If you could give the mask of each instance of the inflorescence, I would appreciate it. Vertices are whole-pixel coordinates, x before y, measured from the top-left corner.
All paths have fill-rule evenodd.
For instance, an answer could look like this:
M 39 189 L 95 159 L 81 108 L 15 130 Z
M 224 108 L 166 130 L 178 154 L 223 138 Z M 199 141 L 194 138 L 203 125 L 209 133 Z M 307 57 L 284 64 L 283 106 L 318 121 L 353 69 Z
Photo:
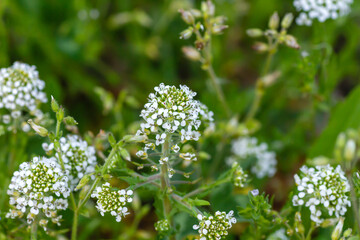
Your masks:
M 329 165 L 324 166 L 318 166 L 310 168 L 306 166 L 301 167 L 299 175 L 294 176 L 298 191 L 297 195 L 294 195 L 292 201 L 294 206 L 304 206 L 310 209 L 311 217 L 310 215 L 311 220 L 317 224 L 321 224 L 325 218 L 334 216 L 338 218 L 345 215 L 347 208 L 351 206 L 351 203 L 348 195 L 350 188 L 348 181 L 339 165 L 335 169 Z
M 87 142 L 83 140 L 77 135 L 68 135 L 60 139 L 61 157 L 66 171 L 66 175 L 69 177 L 71 189 L 74 189 L 84 175 L 94 173 L 97 162 L 95 153 L 96 153 L 94 146 L 89 146 Z M 48 152 L 54 150 L 54 145 L 52 142 L 51 144 L 43 143 L 43 149 Z M 56 153 L 56 157 L 59 158 L 58 153 Z M 94 174 L 90 177 L 94 178 Z
M 25 162 L 20 165 L 19 171 L 15 171 L 11 180 L 7 193 L 10 197 L 9 203 L 13 208 L 7 213 L 6 217 L 14 219 L 17 218 L 21 218 L 26 215 L 27 223 L 31 225 L 36 219 L 45 230 L 48 222 L 44 217 L 51 219 L 52 222 L 59 225 L 61 220 L 62 216 L 57 213 L 58 210 L 63 210 L 67 209 L 68 203 L 67 199 L 70 194 L 70 190 L 68 187 L 68 179 L 61 170 L 61 168 L 54 158 L 34 157 L 30 163 Z
M 298 0 L 294 0 L 294 6 L 300 13 L 296 21 L 298 25 L 304 25 L 311 26 L 314 19 L 318 20 L 319 22 L 323 22 L 329 19 L 335 19 L 342 16 L 347 15 L 351 10 L 350 6 L 353 2 L 353 0 Z
M 106 183 L 101 186 L 96 188 L 91 195 L 92 198 L 97 198 L 97 205 L 96 207 L 103 217 L 105 212 L 110 212 L 111 215 L 116 217 L 116 222 L 120 222 L 122 218 L 129 214 L 128 209 L 126 205 L 132 201 L 133 190 L 112 190 L 109 183 Z
M 199 225 L 194 225 L 193 228 L 194 230 L 198 230 L 200 236 L 200 240 L 211 240 L 213 239 L 218 240 L 222 238 L 223 237 L 228 235 L 228 231 L 232 226 L 232 225 L 236 223 L 236 218 L 233 217 L 234 212 L 230 211 L 229 213 L 217 211 L 214 216 L 206 216 L 199 214 L 197 217 L 199 221 Z
M 213 113 L 207 109 L 205 105 L 194 99 L 196 93 L 192 91 L 186 86 L 182 85 L 178 88 L 174 86 L 170 86 L 161 84 L 155 88 L 155 93 L 151 93 L 148 98 L 148 103 L 146 103 L 140 115 L 146 122 L 141 124 L 141 129 L 137 131 L 137 135 L 144 135 L 149 136 L 150 139 L 145 143 L 145 147 L 136 154 L 142 159 L 148 159 L 148 150 L 155 150 L 155 147 L 165 143 L 166 139 L 171 142 L 171 149 L 173 153 L 178 153 L 180 158 L 190 161 L 196 161 L 197 159 L 195 154 L 189 153 L 179 153 L 180 147 L 177 143 L 192 140 L 197 141 L 201 135 L 199 131 L 200 125 L 205 122 L 213 122 Z M 169 161 L 169 158 L 159 159 L 159 163 L 162 164 Z
M 43 117 L 43 112 L 38 108 L 38 104 L 47 102 L 47 98 L 45 92 L 43 92 L 45 85 L 44 81 L 40 80 L 35 66 L 31 66 L 24 63 L 16 62 L 10 67 L 0 69 L 0 123 L 5 125 L 9 131 L 16 130 L 18 123 L 24 131 L 29 131 L 30 127 L 25 123 L 27 119 L 23 119 L 27 113 L 31 117 L 35 117 L 36 120 L 41 120 Z
M 232 153 L 235 155 L 231 157 L 227 160 L 227 164 L 231 165 L 239 159 L 242 160 L 249 158 L 256 158 L 256 163 L 252 166 L 251 171 L 254 174 L 259 178 L 263 178 L 267 176 L 272 177 L 276 172 L 276 165 L 277 163 L 275 153 L 268 150 L 268 145 L 265 143 L 258 144 L 258 140 L 256 138 L 242 137 L 232 142 Z

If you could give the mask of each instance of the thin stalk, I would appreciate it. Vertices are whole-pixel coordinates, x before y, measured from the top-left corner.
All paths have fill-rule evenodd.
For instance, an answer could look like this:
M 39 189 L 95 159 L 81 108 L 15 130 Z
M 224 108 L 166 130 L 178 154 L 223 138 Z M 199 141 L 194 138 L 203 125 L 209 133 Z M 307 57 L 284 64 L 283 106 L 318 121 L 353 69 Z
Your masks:
M 37 224 L 35 220 L 34 221 L 31 226 L 31 240 L 36 240 L 37 238 Z
M 347 171 L 347 176 L 350 186 L 350 192 L 352 207 L 356 222 L 357 228 L 358 233 L 360 233 L 360 222 L 359 207 L 358 200 L 356 196 L 355 190 L 353 182 L 352 171 Z
M 305 240 L 311 240 L 311 237 L 314 230 L 315 230 L 314 224 L 312 221 L 311 226 L 308 232 Z
M 189 204 L 183 201 L 184 199 L 184 197 L 182 197 L 176 194 L 173 194 L 171 195 L 174 200 L 183 206 L 187 208 L 191 211 L 195 211 L 197 214 L 201 214 L 202 216 L 202 213 L 198 208 L 190 206 Z
M 171 189 L 170 182 L 168 174 L 168 167 L 167 163 L 163 163 L 161 167 L 161 173 L 160 171 L 161 177 L 161 189 L 165 195 L 162 199 L 163 206 L 164 210 L 164 215 L 169 221 L 171 223 L 169 214 L 171 210 L 171 206 L 168 194 L 169 194 L 169 190 Z M 162 158 L 166 158 L 169 157 L 170 153 L 170 146 L 171 136 L 168 132 L 168 134 L 163 145 L 162 146 Z

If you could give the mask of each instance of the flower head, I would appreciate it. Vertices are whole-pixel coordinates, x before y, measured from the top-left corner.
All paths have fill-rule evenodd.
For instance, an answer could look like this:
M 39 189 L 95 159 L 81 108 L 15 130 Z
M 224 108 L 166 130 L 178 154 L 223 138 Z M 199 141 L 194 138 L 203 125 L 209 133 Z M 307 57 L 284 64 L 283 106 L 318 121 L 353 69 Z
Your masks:
M 36 219 L 41 220 L 41 224 L 45 229 L 49 218 L 54 223 L 60 225 L 61 215 L 58 215 L 57 211 L 67 209 L 68 203 L 67 198 L 70 194 L 70 190 L 68 187 L 68 179 L 61 170 L 61 168 L 54 158 L 34 157 L 31 162 L 27 163 L 25 162 L 20 165 L 19 171 L 15 171 L 11 180 L 7 194 L 11 197 L 9 202 L 12 208 L 7 214 L 6 217 L 14 219 L 26 216 L 28 225 L 30 224 Z
M 95 150 L 94 146 L 88 146 L 88 143 L 76 135 L 68 135 L 60 139 L 60 146 L 62 154 L 61 157 L 65 167 L 66 173 L 70 180 L 70 185 L 71 189 L 74 189 L 84 175 L 92 173 L 95 171 L 95 167 L 97 163 L 96 159 Z M 44 143 L 42 148 L 46 151 L 50 151 L 54 149 L 54 144 L 50 144 Z M 56 154 L 56 155 L 58 159 L 58 154 Z M 91 177 L 94 178 L 94 176 Z
M 201 240 L 214 239 L 218 240 L 228 235 L 228 231 L 232 226 L 232 225 L 236 223 L 236 219 L 233 216 L 234 211 L 230 211 L 229 213 L 217 211 L 214 216 L 206 216 L 199 214 L 197 217 L 199 221 L 199 225 L 194 225 L 193 228 L 194 230 L 198 230 L 200 237 Z
M 235 170 L 233 174 L 233 182 L 236 187 L 243 188 L 247 179 L 248 176 L 243 170 L 237 163 L 234 163 L 233 166 L 234 169 L 235 167 Z
M 162 219 L 164 220 L 160 220 L 156 222 L 154 226 L 156 231 L 158 231 L 160 233 L 166 232 L 170 230 L 170 225 L 168 220 L 166 219 Z
M 120 222 L 122 218 L 129 214 L 128 209 L 126 205 L 132 201 L 133 190 L 112 190 L 109 183 L 105 183 L 101 187 L 97 187 L 94 191 L 91 196 L 93 198 L 97 198 L 97 205 L 96 207 L 103 217 L 105 212 L 110 212 L 111 215 L 116 217 L 116 222 Z
M 298 0 L 294 0 L 294 6 L 300 13 L 296 21 L 298 25 L 304 25 L 311 26 L 314 19 L 318 20 L 319 22 L 323 22 L 329 19 L 335 19 L 342 16 L 346 15 L 351 11 L 350 6 L 353 2 L 353 0 Z
M 275 153 L 268 150 L 268 145 L 265 143 L 258 144 L 258 140 L 252 136 L 252 138 L 248 137 L 242 137 L 232 142 L 232 153 L 235 155 L 227 159 L 228 165 L 232 164 L 239 159 L 242 160 L 249 158 L 255 158 L 256 161 L 252 167 L 250 171 L 258 177 L 258 178 L 271 177 L 276 173 L 276 166 L 277 162 Z
M 324 166 L 319 166 L 309 168 L 306 166 L 301 167 L 299 175 L 294 176 L 297 187 L 297 194 L 293 196 L 292 202 L 294 206 L 304 206 L 310 209 L 311 217 L 310 215 L 311 220 L 317 224 L 321 224 L 325 218 L 334 217 L 338 218 L 345 215 L 347 208 L 351 206 L 348 195 L 350 187 L 347 179 L 342 171 L 340 165 L 334 168 L 329 165 Z
M 1 123 L 7 126 L 8 130 L 13 130 L 18 127 L 13 124 L 18 123 L 22 124 L 23 130 L 26 131 L 30 130 L 29 126 L 24 122 L 28 119 L 23 119 L 26 114 L 37 119 L 43 119 L 43 114 L 40 109 L 39 111 L 38 104 L 47 102 L 46 94 L 43 91 L 45 84 L 40 78 L 35 66 L 31 66 L 24 63 L 16 62 L 10 67 L 0 69 L 0 123 Z

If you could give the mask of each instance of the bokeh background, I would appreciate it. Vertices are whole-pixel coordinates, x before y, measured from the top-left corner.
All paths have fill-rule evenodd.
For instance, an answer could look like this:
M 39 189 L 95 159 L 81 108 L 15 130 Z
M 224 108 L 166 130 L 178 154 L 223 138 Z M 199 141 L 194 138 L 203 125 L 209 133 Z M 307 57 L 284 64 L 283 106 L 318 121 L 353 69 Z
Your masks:
M 111 130 L 118 137 L 134 131 L 134 122 L 139 121 L 138 115 L 149 94 L 158 83 L 173 84 L 185 84 L 198 93 L 198 98 L 214 112 L 216 121 L 228 121 L 209 81 L 198 63 L 190 62 L 183 55 L 180 47 L 193 44 L 193 39 L 181 40 L 178 35 L 186 26 L 179 16 L 178 9 L 183 8 L 199 7 L 201 1 L 181 0 L 74 0 L 0 0 L 0 67 L 10 66 L 15 60 L 37 66 L 40 76 L 45 81 L 47 96 L 53 95 L 79 123 L 80 132 L 92 131 L 96 134 L 101 129 Z M 359 126 L 360 107 L 358 85 L 360 73 L 360 2 L 356 0 L 349 16 L 322 24 L 316 23 L 311 27 L 293 25 L 288 32 L 296 37 L 302 49 L 298 50 L 281 47 L 272 64 L 272 70 L 279 70 L 282 74 L 276 83 L 267 89 L 258 117 L 262 125 L 256 136 L 262 141 L 266 142 L 277 152 L 278 172 L 274 178 L 260 181 L 257 186 L 274 196 L 275 207 L 280 208 L 288 198 L 293 182 L 293 175 L 307 158 L 322 155 L 331 156 L 333 143 L 337 134 L 348 127 Z M 246 29 L 255 27 L 265 29 L 270 15 L 276 11 L 282 16 L 288 12 L 296 13 L 291 0 L 214 0 L 217 14 L 226 16 L 229 27 L 224 34 L 215 38 L 213 43 L 214 67 L 219 77 L 232 112 L 242 119 L 254 96 L 254 84 L 265 62 L 265 56 L 257 53 L 251 47 L 254 41 L 246 35 Z M 110 238 L 120 235 L 121 228 L 109 217 L 103 225 L 100 217 L 86 225 L 86 219 L 82 219 L 83 229 L 80 239 L 91 239 L 90 234 L 96 234 Z M 155 217 L 150 214 L 139 223 L 139 231 L 151 231 Z M 215 154 L 215 148 L 210 145 L 207 152 Z M 351 99 L 343 101 L 350 94 Z

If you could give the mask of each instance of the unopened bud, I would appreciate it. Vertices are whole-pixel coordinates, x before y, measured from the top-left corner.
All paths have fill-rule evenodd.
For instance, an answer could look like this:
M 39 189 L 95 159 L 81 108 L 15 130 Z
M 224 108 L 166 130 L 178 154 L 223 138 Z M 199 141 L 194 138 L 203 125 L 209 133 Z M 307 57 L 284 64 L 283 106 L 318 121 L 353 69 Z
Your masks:
M 344 156 L 345 160 L 350 162 L 351 161 L 354 159 L 356 150 L 356 144 L 354 140 L 353 139 L 349 139 L 346 143 L 344 151 Z
M 122 148 L 120 148 L 120 156 L 124 159 L 128 161 L 131 161 L 131 157 L 129 153 L 126 149 Z
M 127 135 L 123 137 L 123 140 L 128 143 L 133 143 L 131 142 L 137 143 L 144 142 L 149 138 L 145 135 Z
M 202 15 L 201 11 L 200 11 L 196 9 L 191 9 L 189 10 L 190 12 L 194 17 L 195 18 L 200 18 Z
M 248 29 L 246 32 L 248 36 L 254 38 L 263 36 L 263 31 L 260 29 L 254 28 L 252 29 Z
M 181 14 L 181 16 L 185 23 L 190 24 L 190 25 L 194 24 L 195 19 L 194 18 L 194 17 L 190 11 L 186 11 L 182 9 L 179 10 L 179 11 Z
M 63 120 L 64 116 L 64 110 L 61 106 L 56 113 L 56 119 L 60 122 Z
M 284 17 L 281 23 L 281 27 L 285 29 L 289 28 L 291 26 L 293 19 L 294 18 L 292 13 L 287 13 Z
M 193 32 L 193 28 L 191 27 L 188 28 L 180 33 L 180 39 L 185 39 L 185 40 L 190 38 L 192 36 Z
M 212 33 L 218 35 L 222 34 L 224 30 L 228 28 L 228 26 L 226 25 L 216 25 L 212 27 Z
M 352 232 L 352 229 L 350 228 L 346 230 L 345 230 L 343 234 L 343 237 L 347 238 L 351 236 Z
M 271 86 L 275 81 L 276 83 L 276 80 L 280 77 L 281 73 L 280 71 L 275 71 L 277 72 L 274 72 L 263 77 L 261 80 L 264 86 L 267 87 Z
M 41 126 L 34 123 L 32 119 L 30 119 L 29 118 L 28 123 L 37 134 L 43 137 L 49 136 L 48 135 L 48 130 L 45 128 Z
M 201 55 L 195 48 L 191 47 L 183 47 L 182 50 L 186 58 L 188 58 L 188 59 L 193 61 L 197 61 L 201 59 Z
M 337 223 L 337 219 L 335 218 L 328 218 L 330 219 L 325 219 L 321 224 L 320 226 L 323 228 L 327 228 L 328 227 L 333 226 Z
M 300 212 L 296 212 L 295 217 L 295 221 L 294 226 L 295 224 L 295 230 L 297 233 L 304 234 L 305 230 L 304 226 L 303 226 L 301 218 L 301 214 Z
M 57 112 L 59 110 L 59 106 L 57 102 L 53 96 L 51 96 L 51 107 L 54 112 Z
M 87 174 L 88 175 L 84 175 L 81 179 L 77 186 L 76 185 L 75 191 L 79 190 L 85 186 L 89 181 L 90 180 L 90 176 Z
M 294 36 L 290 35 L 286 35 L 285 38 L 285 43 L 288 47 L 296 49 L 300 49 L 300 45 L 297 42 L 296 38 Z
M 115 147 L 116 143 L 116 141 L 114 135 L 111 133 L 109 133 L 108 137 L 108 141 L 112 147 Z
M 86 197 L 88 192 L 90 188 L 90 186 L 86 185 L 85 185 L 80 192 L 79 196 L 80 200 L 86 199 L 84 198 Z
M 74 126 L 78 124 L 76 120 L 72 117 L 70 116 L 68 116 L 64 118 L 64 121 L 66 125 L 70 126 Z
M 279 23 L 280 21 L 279 16 L 277 12 L 276 12 L 270 17 L 269 24 L 269 28 L 274 30 L 278 28 L 279 27 Z
M 205 1 L 207 2 L 202 2 L 201 7 L 202 12 L 208 16 L 213 16 L 215 13 L 215 5 L 209 0 Z
M 331 238 L 331 240 L 338 240 L 340 238 L 344 223 L 344 218 L 340 217 L 339 221 L 332 233 Z
M 265 52 L 269 50 L 269 48 L 267 44 L 262 42 L 256 42 L 252 47 L 255 51 L 260 52 L 260 53 Z

